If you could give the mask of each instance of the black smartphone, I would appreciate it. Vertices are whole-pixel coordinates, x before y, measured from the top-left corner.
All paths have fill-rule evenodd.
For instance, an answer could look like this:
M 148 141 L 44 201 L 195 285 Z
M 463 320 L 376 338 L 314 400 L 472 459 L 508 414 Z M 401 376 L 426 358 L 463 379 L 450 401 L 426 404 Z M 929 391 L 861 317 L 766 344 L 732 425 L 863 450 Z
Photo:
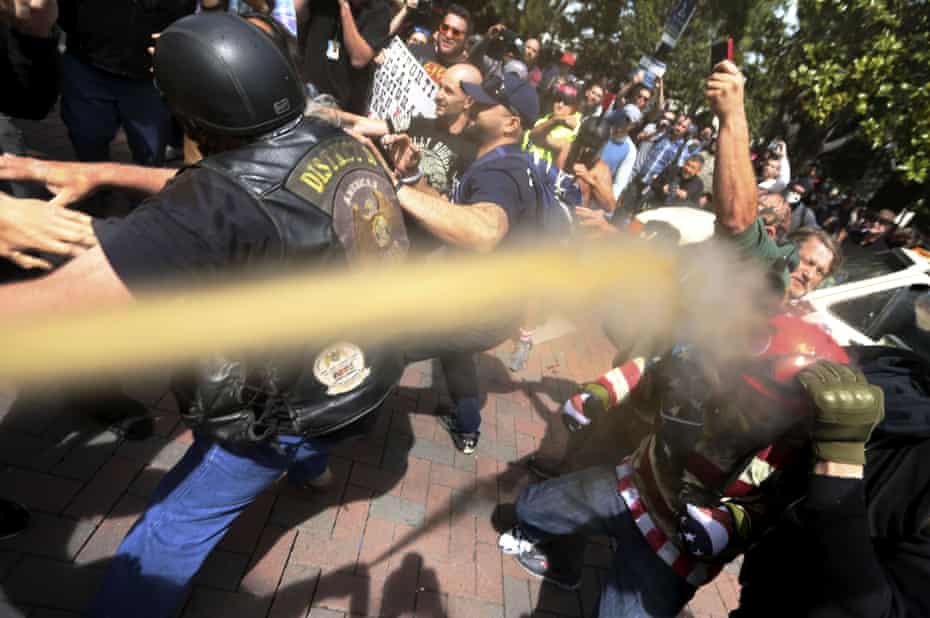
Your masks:
M 713 72 L 716 65 L 725 60 L 734 61 L 735 56 L 734 43 L 733 39 L 729 37 L 725 39 L 713 44 L 711 50 L 711 72 Z

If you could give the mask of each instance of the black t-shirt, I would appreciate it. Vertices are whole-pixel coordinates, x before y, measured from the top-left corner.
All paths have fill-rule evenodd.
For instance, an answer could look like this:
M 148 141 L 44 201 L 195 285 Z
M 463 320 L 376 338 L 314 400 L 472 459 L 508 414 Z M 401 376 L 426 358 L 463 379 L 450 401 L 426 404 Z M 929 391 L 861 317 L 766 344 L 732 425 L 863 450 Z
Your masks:
M 443 75 L 446 69 L 457 62 L 452 61 L 448 61 L 442 58 L 437 54 L 434 41 L 409 47 L 411 52 L 424 69 L 437 84 L 441 81 Z M 467 62 L 466 58 L 461 62 Z
M 117 276 L 133 293 L 167 282 L 190 282 L 216 278 L 230 270 L 280 255 L 280 242 L 273 221 L 261 212 L 254 200 L 241 188 L 222 176 L 205 169 L 193 168 L 182 172 L 159 193 L 146 200 L 125 219 L 95 220 L 94 226 L 100 245 Z
M 474 160 L 476 155 L 476 145 L 461 135 L 452 135 L 434 119 L 429 119 L 418 116 L 411 120 L 407 133 L 413 142 L 421 151 L 420 169 L 431 186 L 444 195 L 451 195 L 455 183 Z
M 669 205 L 680 204 L 698 207 L 700 198 L 704 191 L 704 184 L 700 177 L 696 175 L 687 179 L 682 178 L 680 168 L 674 167 L 669 169 L 657 179 L 654 188 L 661 189 L 664 185 L 669 185 L 670 193 L 665 198 L 665 203 Z M 683 200 L 676 195 L 673 195 L 671 191 L 677 183 L 678 190 L 683 190 L 687 193 L 687 197 Z
M 334 0 L 321 0 L 312 2 L 308 23 L 301 29 L 307 33 L 303 40 L 306 77 L 320 92 L 333 95 L 344 110 L 357 114 L 365 114 L 367 101 L 373 74 L 372 63 L 360 69 L 353 68 L 344 41 L 338 2 Z M 389 30 L 392 13 L 390 6 L 385 0 L 369 0 L 363 6 L 353 9 L 356 25 L 361 35 L 376 53 L 385 45 L 389 37 Z M 337 42 L 338 56 L 334 59 L 329 58 L 326 51 L 331 50 L 331 41 Z
M 522 150 L 516 144 L 500 147 L 496 150 L 512 156 L 497 157 L 494 152 L 485 155 L 474 162 L 466 172 L 455 194 L 455 202 L 464 205 L 486 202 L 494 203 L 499 206 L 506 212 L 509 228 L 503 244 L 510 245 L 517 241 L 531 237 L 537 229 L 536 220 L 537 195 L 532 180 L 532 173 Z

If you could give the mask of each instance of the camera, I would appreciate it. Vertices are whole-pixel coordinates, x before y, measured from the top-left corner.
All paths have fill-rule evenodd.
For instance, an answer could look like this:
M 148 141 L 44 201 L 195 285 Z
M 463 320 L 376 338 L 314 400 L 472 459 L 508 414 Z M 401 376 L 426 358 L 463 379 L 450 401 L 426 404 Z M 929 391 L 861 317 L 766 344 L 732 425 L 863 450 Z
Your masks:
M 501 61 L 505 54 L 510 53 L 518 57 L 522 57 L 523 42 L 517 33 L 511 30 L 503 30 L 498 36 L 489 40 L 486 53 L 488 57 Z

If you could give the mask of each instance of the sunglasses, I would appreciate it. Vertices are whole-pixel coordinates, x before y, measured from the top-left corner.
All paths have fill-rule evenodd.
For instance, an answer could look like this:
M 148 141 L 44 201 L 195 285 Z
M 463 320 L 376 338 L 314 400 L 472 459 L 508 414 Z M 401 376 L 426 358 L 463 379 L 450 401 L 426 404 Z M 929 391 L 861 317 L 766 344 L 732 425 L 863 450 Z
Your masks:
M 452 38 L 460 39 L 465 37 L 465 31 L 455 28 L 447 24 L 443 23 L 439 26 L 440 33 L 444 35 L 448 36 Z

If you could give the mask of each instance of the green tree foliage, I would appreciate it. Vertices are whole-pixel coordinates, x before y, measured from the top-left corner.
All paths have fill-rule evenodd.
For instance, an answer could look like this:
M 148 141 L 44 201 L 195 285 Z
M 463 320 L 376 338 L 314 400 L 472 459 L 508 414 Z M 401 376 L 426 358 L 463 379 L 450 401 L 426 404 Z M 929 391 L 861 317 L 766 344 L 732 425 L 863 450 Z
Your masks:
M 747 76 L 747 110 L 753 135 L 766 138 L 790 134 L 795 137 L 789 141 L 794 159 L 815 158 L 831 148 L 838 136 L 858 136 L 858 143 L 849 145 L 859 153 L 872 151 L 871 161 L 891 159 L 901 179 L 924 183 L 930 175 L 930 2 L 926 0 L 797 0 L 798 28 L 787 27 L 783 16 L 792 0 L 702 0 L 682 40 L 669 56 L 665 91 L 691 112 L 703 107 L 703 86 L 708 73 L 711 42 L 728 35 L 735 39 L 738 60 Z M 478 15 L 480 28 L 500 20 L 527 37 L 550 33 L 564 48 L 578 53 L 577 75 L 627 80 L 642 54 L 653 54 L 667 15 L 676 0 L 595 0 L 581 3 L 561 0 L 463 0 Z
M 926 0 L 800 0 L 798 13 L 800 28 L 793 41 L 792 58 L 795 62 L 788 75 L 798 95 L 797 103 L 812 120 L 824 126 L 846 122 L 855 123 L 874 152 L 889 150 L 898 171 L 908 180 L 924 183 L 930 174 L 930 7 Z

